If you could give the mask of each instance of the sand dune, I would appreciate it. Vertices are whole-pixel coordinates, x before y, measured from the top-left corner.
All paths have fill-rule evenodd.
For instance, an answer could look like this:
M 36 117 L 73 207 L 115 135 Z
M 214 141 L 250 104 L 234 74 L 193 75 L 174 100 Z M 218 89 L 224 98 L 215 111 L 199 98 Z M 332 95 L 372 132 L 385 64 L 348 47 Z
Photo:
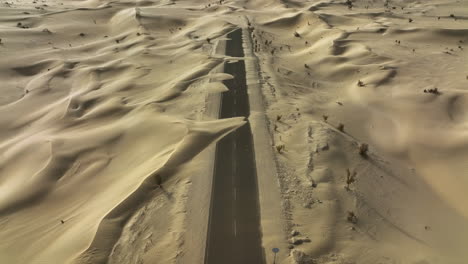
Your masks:
M 65 2 L 62 8 L 57 2 L 43 9 L 34 9 L 34 4 L 17 2 L 1 8 L 2 45 L 1 76 L 5 87 L 1 97 L 0 116 L 1 179 L 0 212 L 2 224 L 0 254 L 1 262 L 16 263 L 106 263 L 112 250 L 121 236 L 124 226 L 139 208 L 148 201 L 167 193 L 180 196 L 185 194 L 170 186 L 182 184 L 177 170 L 210 144 L 244 123 L 242 118 L 205 122 L 201 122 L 209 72 L 223 60 L 210 58 L 211 45 L 203 43 L 208 36 L 223 35 L 227 24 L 212 25 L 198 16 L 183 16 L 184 10 L 169 14 L 154 7 L 152 1 L 138 6 L 151 5 L 148 9 L 127 3 L 115 4 L 88 1 L 79 3 Z M 164 192 L 157 188 L 154 178 L 159 173 L 168 183 Z M 158 203 L 159 207 L 172 203 L 166 198 Z M 226 78 L 220 75 L 211 83 L 215 84 Z M 176 206 L 180 211 L 185 205 L 179 202 Z M 175 256 L 169 250 L 166 259 Z M 169 223 L 172 218 L 169 214 L 166 219 Z M 203 38 L 198 41 L 193 36 Z
M 317 1 L 270 0 L 248 1 L 155 0 L 141 1 L 14 1 L 0 5 L 0 263 L 181 263 L 200 257 L 192 247 L 203 246 L 186 240 L 187 228 L 194 227 L 189 214 L 210 206 L 192 201 L 195 192 L 209 193 L 209 186 L 191 185 L 196 176 L 209 183 L 209 173 L 200 173 L 210 162 L 208 153 L 216 141 L 248 122 L 244 117 L 217 120 L 214 102 L 227 88 L 222 82 L 234 77 L 221 71 L 223 65 L 241 59 L 225 56 L 221 46 L 230 30 L 240 27 L 251 37 L 244 39 L 247 69 L 249 89 L 260 88 L 262 103 L 251 106 L 253 115 L 248 119 L 254 130 L 266 121 L 257 115 L 266 114 L 269 134 L 264 144 L 270 143 L 277 174 L 270 175 L 272 184 L 259 187 L 260 195 L 266 199 L 265 190 L 281 191 L 281 215 L 262 214 L 262 223 L 284 226 L 283 230 L 263 226 L 264 246 L 281 245 L 277 263 L 386 263 L 453 264 L 466 263 L 468 238 L 468 209 L 466 205 L 468 180 L 468 91 L 468 4 L 454 0 L 391 0 Z M 347 171 L 356 172 L 356 179 L 345 188 Z M 357 154 L 361 143 L 369 144 L 367 156 Z M 262 212 L 274 202 L 261 199 Z M 266 263 L 272 263 L 270 248 L 266 248 Z M 275 171 L 257 164 L 259 171 Z M 158 187 L 157 178 L 162 179 L 163 188 Z
M 436 6 L 429 3 L 419 6 L 408 1 L 391 1 L 386 12 L 383 3 L 354 1 L 352 10 L 342 3 L 322 2 L 310 5 L 304 4 L 287 6 L 296 9 L 292 15 L 287 11 L 272 20 L 268 11 L 255 17 L 259 22 L 254 31 L 254 40 L 265 55 L 261 56 L 269 86 L 275 87 L 275 92 L 265 87 L 265 94 L 271 94 L 270 116 L 273 121 L 272 128 L 276 145 L 285 145 L 285 151 L 279 155 L 280 174 L 289 230 L 295 229 L 312 240 L 293 252 L 291 258 L 301 263 L 347 263 L 378 263 L 462 263 L 466 257 L 463 248 L 467 232 L 465 197 L 462 190 L 466 184 L 467 166 L 461 160 L 466 158 L 466 128 L 461 101 L 455 108 L 452 104 L 465 96 L 466 70 L 466 24 L 445 14 L 455 1 L 439 1 Z M 346 169 L 357 170 L 357 181 L 350 191 L 345 190 Z M 364 160 L 356 153 L 360 142 L 371 143 L 371 156 Z M 358 224 L 346 223 L 347 211 L 352 211 L 358 218 Z M 443 91 L 438 95 L 422 92 L 435 87 Z M 463 17 L 467 9 L 457 5 L 458 16 Z M 344 133 L 336 129 L 339 123 L 344 123 Z M 321 115 L 329 116 L 325 122 Z

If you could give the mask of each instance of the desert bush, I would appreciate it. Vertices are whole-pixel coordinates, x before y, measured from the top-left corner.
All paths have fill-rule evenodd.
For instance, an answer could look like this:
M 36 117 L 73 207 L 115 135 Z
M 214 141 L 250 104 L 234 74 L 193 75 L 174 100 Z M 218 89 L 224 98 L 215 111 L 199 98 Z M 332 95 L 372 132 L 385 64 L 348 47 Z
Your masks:
M 339 124 L 337 128 L 339 131 L 344 132 L 344 124 L 340 123 Z
M 281 152 L 285 149 L 285 145 L 283 143 L 282 145 L 278 145 L 277 144 L 276 149 L 278 153 L 283 153 Z
M 362 144 L 359 144 L 359 154 L 364 157 L 367 157 L 368 148 L 368 144 L 364 143 L 360 143 Z
M 348 222 L 355 224 L 357 223 L 357 218 L 356 214 L 352 211 L 348 211 L 347 218 L 346 218 Z
M 282 115 L 277 115 L 276 120 L 276 121 L 280 121 L 282 117 Z
M 351 174 L 351 172 L 348 167 L 347 171 L 346 182 L 346 189 L 348 189 L 349 191 L 350 184 L 354 183 L 356 179 L 357 172 L 355 171 L 354 170 Z
M 439 95 L 440 93 L 438 89 L 439 88 L 435 88 L 433 89 L 427 89 L 429 90 L 424 89 L 424 93 L 430 93 L 434 94 Z

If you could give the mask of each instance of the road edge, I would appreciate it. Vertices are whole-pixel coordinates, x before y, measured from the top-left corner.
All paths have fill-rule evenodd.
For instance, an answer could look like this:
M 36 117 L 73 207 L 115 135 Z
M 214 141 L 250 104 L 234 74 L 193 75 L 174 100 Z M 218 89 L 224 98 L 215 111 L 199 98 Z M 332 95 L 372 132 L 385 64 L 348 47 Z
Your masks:
M 192 185 L 189 191 L 186 215 L 186 226 L 183 249 L 177 263 L 204 263 L 208 234 L 210 216 L 214 170 L 216 150 L 216 144 L 211 144 L 196 157 L 197 162 L 201 162 L 200 166 L 193 171 L 194 177 L 192 177 Z M 201 119 L 204 120 L 210 120 L 219 119 L 219 114 L 221 103 L 221 93 L 207 93 L 205 100 L 205 109 Z M 225 54 L 226 46 L 226 40 L 220 40 L 216 42 L 211 55 L 214 57 Z M 224 72 L 224 63 L 222 63 L 209 73 L 220 73 Z M 211 82 L 210 78 L 207 83 Z
M 268 128 L 268 120 L 265 113 L 265 105 L 262 90 L 261 74 L 258 57 L 253 53 L 253 48 L 251 36 L 249 30 L 243 28 L 242 31 L 246 73 L 246 77 L 250 110 L 249 121 L 251 125 L 253 141 L 255 152 L 260 209 L 262 236 L 262 246 L 264 247 L 266 255 L 266 263 L 273 263 L 274 255 L 271 248 L 279 248 L 280 250 L 276 257 L 276 263 L 281 263 L 285 261 L 288 256 L 288 248 L 286 230 L 286 222 L 283 214 L 279 180 L 277 170 L 276 158 L 273 152 L 271 135 Z

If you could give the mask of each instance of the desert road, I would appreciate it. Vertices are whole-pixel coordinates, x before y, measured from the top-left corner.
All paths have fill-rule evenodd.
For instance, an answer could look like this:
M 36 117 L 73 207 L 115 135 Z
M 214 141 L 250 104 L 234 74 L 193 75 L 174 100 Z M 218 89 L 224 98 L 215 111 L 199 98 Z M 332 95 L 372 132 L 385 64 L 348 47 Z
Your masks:
M 236 131 L 227 136 L 217 143 L 214 174 L 209 224 L 205 257 L 205 264 L 234 263 L 250 263 L 255 264 L 265 263 L 261 240 L 260 222 L 257 181 L 254 152 L 250 124 L 248 123 Z M 234 76 L 234 78 L 223 82 L 230 90 L 223 93 L 221 103 L 220 118 L 226 118 L 240 116 L 249 117 L 249 105 L 245 74 L 245 65 L 243 59 L 233 63 L 226 63 L 225 72 Z M 229 34 L 226 49 L 226 54 L 235 57 L 243 57 L 242 38 L 242 29 L 237 29 Z

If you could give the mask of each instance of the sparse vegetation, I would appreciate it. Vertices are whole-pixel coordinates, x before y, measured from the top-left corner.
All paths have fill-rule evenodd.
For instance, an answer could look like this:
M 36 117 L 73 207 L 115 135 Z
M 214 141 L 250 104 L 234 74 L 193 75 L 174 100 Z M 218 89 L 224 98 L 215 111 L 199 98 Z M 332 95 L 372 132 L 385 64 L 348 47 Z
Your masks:
M 322 117 L 325 123 L 326 121 L 327 123 L 328 117 L 328 115 L 322 115 Z
M 294 36 L 299 38 L 302 36 L 296 31 L 295 30 Z
M 321 148 L 322 151 L 326 151 L 329 150 L 329 143 L 328 142 L 323 146 Z
M 356 214 L 352 211 L 348 211 L 347 218 L 346 218 L 348 222 L 353 223 L 351 224 L 356 224 L 357 222 L 357 218 Z
M 312 178 L 311 185 L 314 189 L 315 188 L 317 187 L 317 184 Z
M 360 143 L 362 144 L 359 144 L 359 154 L 364 157 L 367 157 L 368 148 L 368 144 L 364 143 Z
M 344 132 L 344 124 L 340 123 L 339 123 L 337 128 L 339 131 Z
M 362 87 L 366 85 L 360 80 L 359 79 L 357 85 L 360 87 Z
M 80 37 L 84 37 L 85 35 L 85 33 L 80 33 L 79 35 Z
M 424 93 L 430 93 L 434 94 L 439 95 L 440 93 L 438 89 L 439 88 L 434 88 L 432 89 L 424 89 Z
M 276 148 L 277 152 L 281 154 L 284 150 L 285 149 L 285 145 L 283 144 L 281 145 L 277 145 Z
M 408 20 L 409 23 L 413 22 L 413 20 L 414 19 L 410 18 Z
M 350 188 L 350 184 L 354 183 L 356 179 L 357 172 L 355 171 L 354 170 L 351 174 L 351 172 L 348 167 L 347 172 L 346 181 L 346 185 L 345 187 L 348 191 Z
M 280 121 L 282 117 L 282 115 L 277 115 L 276 120 L 276 121 Z

